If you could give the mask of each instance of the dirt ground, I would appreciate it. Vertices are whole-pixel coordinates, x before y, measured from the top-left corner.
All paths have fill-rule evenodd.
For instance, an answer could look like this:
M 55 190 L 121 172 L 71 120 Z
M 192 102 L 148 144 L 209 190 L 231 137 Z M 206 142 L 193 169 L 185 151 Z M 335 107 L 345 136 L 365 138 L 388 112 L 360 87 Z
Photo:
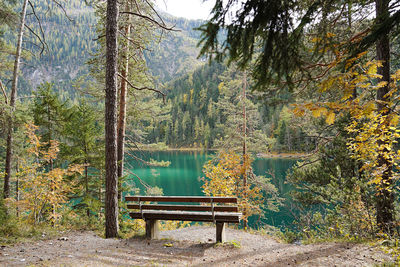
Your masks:
M 232 242 L 221 245 L 215 245 L 215 227 L 190 227 L 161 233 L 162 239 L 150 241 L 142 238 L 134 238 L 126 240 L 112 239 L 104 239 L 91 232 L 70 232 L 57 239 L 0 247 L 0 266 L 138 266 L 373 266 L 385 261 L 391 260 L 390 256 L 385 254 L 377 248 L 357 244 L 333 243 L 306 245 L 282 244 L 268 237 L 244 232 L 239 230 L 227 229 L 227 239 Z M 240 244 L 240 248 L 233 246 L 233 243 Z

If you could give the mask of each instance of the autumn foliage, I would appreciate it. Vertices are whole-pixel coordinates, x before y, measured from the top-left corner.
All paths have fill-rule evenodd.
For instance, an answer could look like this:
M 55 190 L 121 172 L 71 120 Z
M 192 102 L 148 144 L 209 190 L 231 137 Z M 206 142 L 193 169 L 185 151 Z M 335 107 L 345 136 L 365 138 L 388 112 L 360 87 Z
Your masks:
M 26 152 L 28 157 L 24 159 L 17 175 L 20 179 L 22 195 L 21 200 L 16 201 L 17 208 L 35 224 L 47 220 L 57 224 L 63 214 L 60 212 L 62 205 L 66 203 L 68 199 L 67 195 L 72 192 L 75 183 L 70 179 L 66 179 L 67 176 L 72 176 L 78 173 L 82 175 L 83 165 L 71 165 L 65 168 L 57 168 L 49 169 L 50 162 L 56 160 L 59 149 L 57 141 L 51 140 L 50 144 L 41 142 L 40 137 L 36 135 L 37 126 L 30 124 L 26 124 L 26 131 L 28 140 Z
M 202 187 L 205 194 L 209 196 L 234 196 L 238 198 L 238 203 L 239 209 L 243 214 L 243 220 L 247 221 L 250 216 L 262 213 L 265 203 L 264 193 L 276 194 L 276 188 L 264 177 L 264 181 L 261 182 L 260 177 L 255 176 L 251 168 L 252 161 L 247 154 L 243 157 L 233 152 L 220 152 L 214 159 L 207 162 L 203 167 L 203 171 L 205 175 L 203 179 L 204 183 Z M 243 182 L 243 175 L 247 175 L 248 181 L 245 186 Z M 264 191 L 266 183 L 267 184 L 268 192 Z

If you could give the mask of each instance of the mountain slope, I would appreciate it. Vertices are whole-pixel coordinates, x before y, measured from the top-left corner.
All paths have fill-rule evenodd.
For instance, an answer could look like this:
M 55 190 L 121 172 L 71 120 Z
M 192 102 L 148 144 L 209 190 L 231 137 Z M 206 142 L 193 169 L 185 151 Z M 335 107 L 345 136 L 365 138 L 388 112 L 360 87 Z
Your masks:
M 197 58 L 200 49 L 196 46 L 200 38 L 200 32 L 193 30 L 205 22 L 201 20 L 189 20 L 182 18 L 177 18 L 162 12 L 162 16 L 167 25 L 174 26 L 174 30 L 166 34 L 160 42 L 158 40 L 153 43 L 145 53 L 147 64 L 151 73 L 155 76 L 162 82 L 166 82 L 190 72 L 203 64 L 204 60 Z
M 46 48 L 44 53 L 40 55 L 40 48 L 41 44 L 35 36 L 28 31 L 25 36 L 24 49 L 30 51 L 27 55 L 32 54 L 31 58 L 24 60 L 20 82 L 21 94 L 30 94 L 41 83 L 45 81 L 54 83 L 56 91 L 72 91 L 72 83 L 76 78 L 88 74 L 87 60 L 94 54 L 98 46 L 95 40 L 98 38 L 96 31 L 96 17 L 93 9 L 85 5 L 84 1 L 74 0 L 63 2 L 67 17 L 61 9 L 51 2 L 41 0 L 35 2 L 35 11 L 41 22 L 45 38 Z M 192 29 L 201 25 L 202 21 L 192 21 L 181 18 L 177 18 L 163 13 L 163 18 L 167 25 L 175 26 L 173 31 L 163 35 L 148 47 L 145 56 L 150 73 L 157 77 L 160 82 L 168 81 L 193 70 L 203 63 L 196 58 L 199 50 L 196 46 L 200 35 Z M 27 16 L 27 25 L 36 32 L 40 33 L 39 25 L 33 16 Z M 16 32 L 9 31 L 6 38 L 10 44 L 16 41 Z M 3 77 L 5 81 L 11 77 Z M 27 12 L 32 14 L 32 9 Z

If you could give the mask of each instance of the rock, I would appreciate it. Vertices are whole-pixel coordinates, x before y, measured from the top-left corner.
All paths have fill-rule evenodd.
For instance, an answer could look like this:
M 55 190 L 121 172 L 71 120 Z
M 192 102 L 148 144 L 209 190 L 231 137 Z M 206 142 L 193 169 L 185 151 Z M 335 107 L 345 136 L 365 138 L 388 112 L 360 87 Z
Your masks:
M 19 261 L 24 262 L 26 261 L 26 259 L 22 259 Z
M 69 239 L 66 237 L 61 237 L 59 238 L 58 239 L 58 240 L 62 241 L 66 241 Z

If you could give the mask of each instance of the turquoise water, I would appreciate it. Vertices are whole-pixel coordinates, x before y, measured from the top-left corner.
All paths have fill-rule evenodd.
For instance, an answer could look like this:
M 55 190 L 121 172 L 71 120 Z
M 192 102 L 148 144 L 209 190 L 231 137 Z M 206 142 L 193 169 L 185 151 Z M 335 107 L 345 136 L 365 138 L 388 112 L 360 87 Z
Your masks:
M 202 182 L 200 178 L 204 176 L 202 172 L 202 168 L 205 162 L 211 158 L 211 154 L 206 152 L 192 151 L 161 151 L 159 152 L 141 152 L 138 156 L 145 160 L 152 158 L 158 161 L 162 160 L 172 162 L 168 167 L 153 167 L 147 166 L 139 161 L 128 158 L 126 167 L 140 178 L 144 182 L 152 187 L 156 186 L 162 188 L 164 196 L 178 196 L 182 195 L 195 196 L 199 196 L 204 195 L 201 189 Z M 287 195 L 291 186 L 285 183 L 286 174 L 289 169 L 296 161 L 292 159 L 256 159 L 253 164 L 254 174 L 271 176 L 272 171 L 272 183 L 277 187 L 281 197 L 285 198 L 286 205 L 290 205 L 290 200 Z M 279 212 L 266 211 L 265 218 L 262 222 L 271 225 L 279 227 L 290 226 L 293 219 L 288 211 L 287 207 L 283 206 Z M 128 181 L 141 190 L 140 194 L 144 194 L 145 186 L 136 178 L 131 174 Z M 255 218 L 250 218 L 250 225 L 256 226 Z

